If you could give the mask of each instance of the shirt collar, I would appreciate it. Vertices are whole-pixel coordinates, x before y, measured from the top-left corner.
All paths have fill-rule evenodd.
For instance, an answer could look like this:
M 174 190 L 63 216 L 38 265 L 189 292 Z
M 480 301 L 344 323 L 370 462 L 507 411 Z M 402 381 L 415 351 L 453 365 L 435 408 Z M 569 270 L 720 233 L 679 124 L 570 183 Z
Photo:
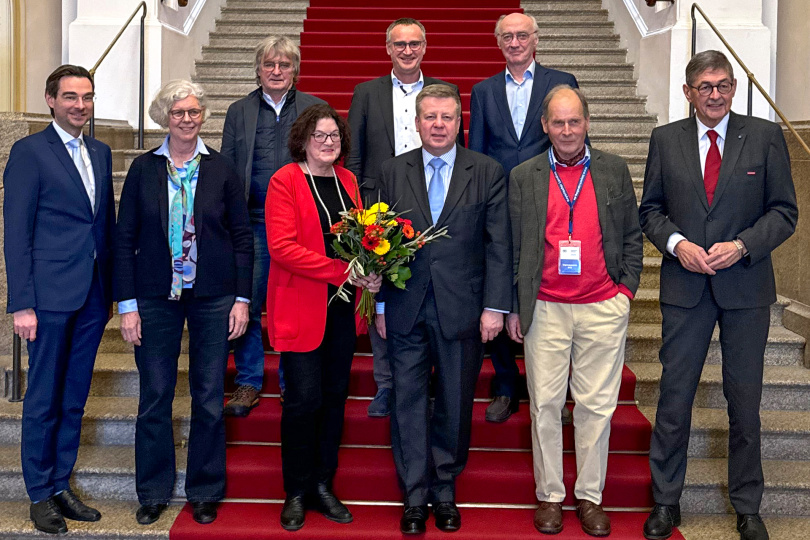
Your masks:
M 412 91 L 418 88 L 421 89 L 424 85 L 424 79 L 423 74 L 420 69 L 420 71 L 418 80 L 414 83 L 402 83 L 395 75 L 393 69 L 391 73 L 392 85 L 396 88 L 406 86 L 412 86 Z
M 533 61 L 528 68 L 524 71 L 524 83 L 528 78 L 533 80 L 535 72 L 536 66 L 536 61 Z M 505 71 L 505 79 L 507 83 L 511 82 L 515 84 L 520 84 L 515 81 L 510 72 L 508 68 Z
M 63 129 L 54 121 L 52 121 L 52 125 L 56 131 L 63 143 L 66 145 L 71 141 L 75 139 L 80 139 L 84 144 L 82 132 L 78 137 L 74 137 L 74 136 L 68 133 Z
M 583 157 L 575 166 L 578 166 L 583 164 L 590 159 L 590 149 L 586 144 L 585 149 L 585 154 Z M 552 146 L 548 149 L 552 156 L 555 166 L 560 166 L 564 167 L 567 166 L 559 162 L 554 151 Z
M 456 144 L 454 144 L 450 150 L 444 154 L 439 156 L 435 156 L 427 151 L 423 146 L 421 150 L 424 164 L 427 167 L 432 159 L 437 157 L 443 161 L 449 166 L 452 167 L 454 164 L 456 158 L 457 150 Z
M 286 99 L 289 94 L 290 90 L 288 90 L 281 98 L 277 104 L 270 95 L 262 91 L 263 98 L 267 104 L 274 108 L 282 109 Z
M 167 135 L 164 140 L 162 144 L 154 153 L 155 155 L 164 156 L 176 166 L 173 161 L 170 154 L 169 147 L 169 143 L 170 135 Z M 190 159 L 193 159 L 198 154 L 209 155 L 210 152 L 208 150 L 200 137 L 198 135 L 197 140 L 197 144 L 194 156 Z M 182 165 L 185 166 L 185 163 Z
M 720 138 L 725 141 L 727 132 L 730 113 L 727 113 L 719 123 L 714 128 L 710 128 L 704 125 L 696 116 L 695 118 L 697 123 L 698 131 L 698 140 L 701 140 L 706 133 L 712 129 L 717 132 Z

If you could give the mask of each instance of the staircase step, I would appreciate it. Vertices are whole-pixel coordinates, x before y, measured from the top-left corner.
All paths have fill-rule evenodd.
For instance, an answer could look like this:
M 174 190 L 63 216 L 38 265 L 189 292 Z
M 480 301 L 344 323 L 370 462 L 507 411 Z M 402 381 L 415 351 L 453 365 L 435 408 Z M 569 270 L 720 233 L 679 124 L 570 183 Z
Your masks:
M 655 289 L 639 289 L 636 294 L 632 306 L 630 317 L 630 322 L 651 323 L 660 323 L 662 319 L 661 316 L 659 300 L 659 291 Z M 783 297 L 779 297 L 777 301 L 771 305 L 771 325 L 782 325 L 782 315 L 786 306 L 791 302 Z
M 274 3 L 262 9 L 255 9 L 251 8 L 245 9 L 226 6 L 222 8 L 220 18 L 217 24 L 222 22 L 235 23 L 243 22 L 247 21 L 252 22 L 256 22 L 260 21 L 271 24 L 287 22 L 301 24 L 306 16 L 306 4 L 299 1 L 298 5 L 293 5 L 288 7 L 279 5 Z
M 281 511 L 281 503 L 246 504 L 229 502 L 220 506 L 217 521 L 209 525 L 201 526 L 194 523 L 188 507 L 182 511 L 172 531 L 172 540 L 220 540 L 224 538 L 250 538 L 254 540 L 274 540 L 290 534 L 281 528 L 278 517 Z M 374 540 L 400 540 L 403 536 L 399 529 L 399 520 L 402 514 L 402 505 L 380 506 L 363 503 L 347 504 L 354 517 L 353 523 L 337 526 L 316 512 L 308 512 L 305 527 L 297 535 L 306 534 L 308 538 L 316 538 L 324 540 L 338 540 L 348 538 Z M 533 525 L 534 508 L 501 508 L 465 507 L 461 505 L 463 527 L 452 535 L 453 540 L 479 540 L 483 538 L 495 540 L 536 540 L 539 535 Z M 638 538 L 647 513 L 611 512 L 611 540 L 628 540 Z M 592 538 L 583 532 L 578 519 L 572 509 L 563 512 L 563 532 L 554 536 L 555 540 L 584 540 Z M 447 534 L 435 528 L 430 517 L 426 533 L 417 537 L 421 539 L 446 539 Z M 683 540 L 682 536 L 676 531 L 672 540 Z
M 810 437 L 810 411 L 784 411 L 762 410 L 761 415 L 761 447 L 763 459 L 768 460 L 810 461 L 810 445 L 806 444 Z M 705 408 L 693 408 L 691 432 L 688 451 L 689 458 L 728 458 L 728 438 L 729 424 L 727 412 L 723 409 Z M 654 425 L 656 407 L 643 406 L 638 410 Z
M 384 50 L 385 36 L 378 33 L 356 32 L 352 33 L 337 31 L 334 28 L 323 32 L 308 32 L 301 34 L 300 41 L 301 46 L 332 46 L 337 43 L 350 43 L 354 46 L 371 47 L 377 47 Z M 538 51 L 553 49 L 569 49 L 580 47 L 591 49 L 618 49 L 620 41 L 618 35 L 596 35 L 584 34 L 579 36 L 569 35 L 561 35 L 557 36 L 541 35 L 539 40 Z M 456 33 L 432 32 L 427 35 L 430 50 L 425 54 L 430 55 L 439 48 L 446 47 L 459 47 L 463 45 L 468 45 L 472 47 L 490 47 L 500 52 L 492 32 L 485 35 L 478 33 Z M 226 35 L 217 35 L 217 45 L 224 42 L 237 43 Z M 212 40 L 211 45 L 216 45 Z
M 682 523 L 679 529 L 685 538 L 692 540 L 717 540 L 727 538 L 736 540 L 737 536 L 736 529 L 736 516 L 732 514 L 694 514 L 682 513 Z M 768 530 L 771 540 L 796 540 L 798 531 L 807 531 L 810 527 L 810 517 L 806 516 L 800 517 L 791 517 L 768 515 L 764 520 Z
M 787 410 L 810 411 L 810 370 L 800 366 L 764 366 L 763 391 L 761 405 L 761 410 Z M 635 396 L 638 403 L 647 406 L 657 406 L 660 380 L 662 369 L 660 363 L 646 362 L 630 362 L 626 364 L 637 377 L 636 391 Z M 702 374 L 694 402 L 694 407 L 701 407 L 725 409 L 727 406 L 722 387 L 721 365 L 705 365 Z

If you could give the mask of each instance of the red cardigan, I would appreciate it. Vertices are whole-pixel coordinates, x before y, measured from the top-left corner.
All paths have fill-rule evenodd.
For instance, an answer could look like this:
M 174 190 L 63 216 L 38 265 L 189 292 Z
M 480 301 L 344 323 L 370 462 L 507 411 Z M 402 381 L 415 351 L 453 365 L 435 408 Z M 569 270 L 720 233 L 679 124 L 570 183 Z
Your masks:
M 327 284 L 341 285 L 347 277 L 348 262 L 326 257 L 323 233 L 316 205 L 306 177 L 297 162 L 281 167 L 270 179 L 266 200 L 265 211 L 268 248 L 271 259 L 266 300 L 269 342 L 276 351 L 308 352 L 317 348 L 322 342 L 325 330 L 327 307 Z M 345 168 L 334 165 L 338 178 L 358 209 L 362 207 L 358 186 L 354 175 Z M 358 314 L 356 319 L 358 334 L 366 329 Z M 359 290 L 355 298 L 360 298 Z

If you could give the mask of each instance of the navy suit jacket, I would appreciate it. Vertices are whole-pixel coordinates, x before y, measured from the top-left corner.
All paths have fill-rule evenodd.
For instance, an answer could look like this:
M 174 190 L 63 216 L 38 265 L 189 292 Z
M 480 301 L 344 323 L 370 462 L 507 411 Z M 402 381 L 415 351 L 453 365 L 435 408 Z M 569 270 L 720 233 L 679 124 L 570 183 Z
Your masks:
M 85 135 L 84 140 L 92 163 L 95 180 L 95 205 L 93 209 L 79 173 L 68 151 L 53 126 L 49 125 L 45 130 L 17 141 L 12 148 L 4 175 L 4 244 L 8 289 L 8 313 L 28 308 L 62 312 L 79 310 L 85 302 L 93 279 L 94 261 L 96 257 L 106 301 L 111 303 L 111 243 L 115 214 L 111 167 L 111 151 L 109 146 Z
M 522 135 L 519 139 L 513 125 L 506 94 L 505 70 L 473 86 L 471 96 L 468 148 L 492 157 L 502 165 L 507 179 L 514 167 L 521 163 L 546 151 L 550 145 L 548 137 L 543 130 L 540 118 L 542 101 L 550 90 L 558 85 L 565 84 L 578 89 L 578 83 L 572 74 L 544 67 L 538 63 L 535 70 L 533 86 Z

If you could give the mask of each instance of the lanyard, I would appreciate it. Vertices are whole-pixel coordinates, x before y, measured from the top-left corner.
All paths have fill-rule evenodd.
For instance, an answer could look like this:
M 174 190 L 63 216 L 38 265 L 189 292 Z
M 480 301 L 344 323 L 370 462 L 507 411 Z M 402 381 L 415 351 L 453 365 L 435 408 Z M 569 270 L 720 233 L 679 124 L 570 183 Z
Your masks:
M 590 157 L 585 159 L 583 170 L 577 185 L 573 200 L 571 199 L 564 186 L 556 170 L 556 166 L 552 156 L 552 151 L 550 148 L 548 154 L 550 167 L 562 195 L 569 207 L 569 228 L 568 226 L 569 241 L 571 240 L 573 229 L 573 211 L 580 194 L 589 169 L 590 161 Z

